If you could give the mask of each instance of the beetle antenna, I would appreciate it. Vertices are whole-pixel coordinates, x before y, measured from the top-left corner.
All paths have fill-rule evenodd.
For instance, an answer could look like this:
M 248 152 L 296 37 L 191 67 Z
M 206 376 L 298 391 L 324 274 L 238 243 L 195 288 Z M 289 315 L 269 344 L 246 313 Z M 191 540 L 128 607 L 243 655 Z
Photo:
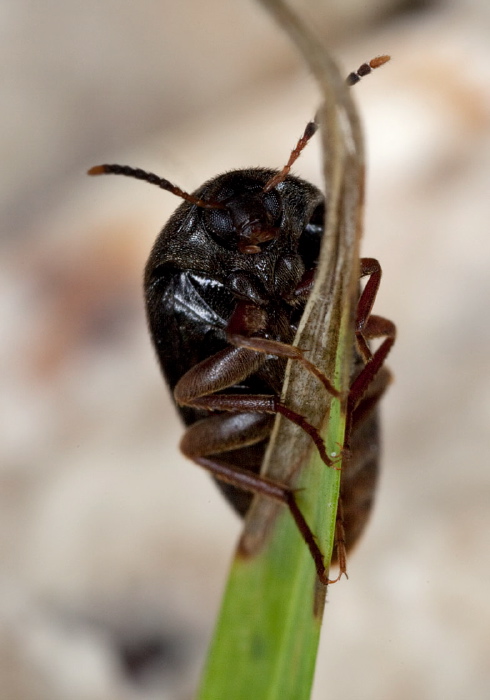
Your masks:
M 263 189 L 264 192 L 268 192 L 280 183 L 285 180 L 290 171 L 292 166 L 298 158 L 309 141 L 317 131 L 319 125 L 317 121 L 317 116 L 315 115 L 314 119 L 307 124 L 303 134 L 298 141 L 291 153 L 287 164 L 267 182 Z
M 319 125 L 316 114 L 314 118 L 307 124 L 303 134 L 298 141 L 291 153 L 287 164 L 275 175 L 267 182 L 263 190 L 266 193 L 283 181 L 289 173 L 293 165 L 300 155 L 309 141 L 318 129 Z M 363 78 L 377 68 L 383 65 L 390 60 L 390 55 L 381 55 L 372 59 L 367 63 L 363 63 L 356 71 L 349 74 L 346 79 L 347 86 L 353 86 Z
M 113 174 L 131 177 L 151 183 L 193 204 L 203 208 L 214 209 L 224 209 L 225 205 L 219 203 L 202 200 L 195 196 L 184 191 L 167 180 L 144 170 L 116 164 L 105 164 L 92 167 L 88 171 L 88 175 L 95 176 L 105 174 Z
M 354 72 L 350 73 L 347 77 L 345 82 L 348 86 L 352 86 L 359 82 L 362 78 L 369 74 L 389 61 L 391 57 L 388 55 L 381 55 L 371 59 L 368 63 L 364 63 Z

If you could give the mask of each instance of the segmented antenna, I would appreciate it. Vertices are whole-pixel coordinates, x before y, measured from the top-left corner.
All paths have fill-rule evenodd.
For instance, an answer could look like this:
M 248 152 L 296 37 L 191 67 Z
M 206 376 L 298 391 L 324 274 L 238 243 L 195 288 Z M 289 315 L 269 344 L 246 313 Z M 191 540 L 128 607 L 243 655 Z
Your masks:
M 286 178 L 295 162 L 309 141 L 318 129 L 319 125 L 317 119 L 317 114 L 314 119 L 307 124 L 303 134 L 292 151 L 288 161 L 281 171 L 272 177 L 266 184 L 263 191 L 267 192 L 276 186 Z M 352 86 L 359 82 L 361 79 L 390 60 L 390 56 L 386 55 L 382 55 L 374 58 L 367 63 L 363 63 L 356 71 L 349 74 L 345 81 L 348 86 Z
M 390 60 L 391 57 L 388 55 L 382 55 L 377 57 L 376 57 L 367 63 L 363 63 L 356 71 L 349 74 L 346 79 L 346 84 L 349 86 L 355 85 L 357 83 L 364 77 Z
M 191 203 L 203 208 L 214 209 L 226 209 L 225 205 L 220 203 L 202 200 L 184 191 L 167 180 L 156 175 L 137 168 L 115 164 L 105 164 L 92 167 L 88 170 L 88 174 L 92 176 L 97 176 L 103 174 L 113 174 L 131 177 L 148 182 L 174 194 Z
M 154 174 L 137 168 L 115 164 L 102 164 L 88 169 L 88 175 L 95 176 L 106 174 L 113 174 L 131 177 L 151 183 L 199 207 L 209 209 L 226 209 L 226 205 L 222 203 L 203 200 L 183 190 L 169 181 Z M 303 134 L 292 151 L 287 164 L 264 185 L 263 192 L 268 192 L 285 179 L 289 173 L 293 165 L 319 127 L 316 114 L 314 119 L 307 124 Z M 383 55 L 374 58 L 367 63 L 363 63 L 356 71 L 349 74 L 346 80 L 348 86 L 354 85 L 367 75 L 390 60 L 390 56 Z

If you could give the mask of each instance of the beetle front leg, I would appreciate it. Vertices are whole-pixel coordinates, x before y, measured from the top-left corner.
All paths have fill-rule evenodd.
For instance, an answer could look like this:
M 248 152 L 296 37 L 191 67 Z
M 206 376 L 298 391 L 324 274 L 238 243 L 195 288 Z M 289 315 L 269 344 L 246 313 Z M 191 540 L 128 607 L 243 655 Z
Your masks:
M 282 342 L 261 337 L 257 334 L 265 328 L 266 324 L 263 319 L 263 310 L 256 306 L 245 302 L 240 302 L 237 306 L 227 325 L 227 340 L 234 346 L 238 348 L 245 348 L 251 351 L 265 355 L 272 355 L 300 362 L 303 366 L 323 384 L 328 393 L 334 397 L 338 398 L 340 393 L 320 369 L 306 358 L 301 348 Z
M 361 276 L 370 276 L 359 299 L 356 316 L 356 339 L 359 350 L 366 363 L 364 367 L 351 385 L 349 396 L 348 413 L 352 413 L 381 368 L 395 341 L 396 335 L 396 327 L 392 322 L 379 316 L 373 315 L 371 313 L 380 285 L 382 271 L 379 262 L 372 258 L 362 258 L 360 262 L 361 268 L 360 272 Z M 385 337 L 385 339 L 373 355 L 368 344 L 368 340 Z
M 385 336 L 385 339 L 377 350 L 372 355 L 351 385 L 349 394 L 348 405 L 348 414 L 353 412 L 380 370 L 396 339 L 396 326 L 390 321 L 379 316 L 371 315 L 365 324 L 362 335 L 364 342 L 368 339 L 380 338 Z
M 373 258 L 361 258 L 360 263 L 360 277 L 370 276 L 362 292 L 357 305 L 355 330 L 356 334 L 356 340 L 360 351 L 366 362 L 372 359 L 372 354 L 367 342 L 366 327 L 371 317 L 371 313 L 379 288 L 381 280 L 382 272 L 381 266 L 377 260 Z

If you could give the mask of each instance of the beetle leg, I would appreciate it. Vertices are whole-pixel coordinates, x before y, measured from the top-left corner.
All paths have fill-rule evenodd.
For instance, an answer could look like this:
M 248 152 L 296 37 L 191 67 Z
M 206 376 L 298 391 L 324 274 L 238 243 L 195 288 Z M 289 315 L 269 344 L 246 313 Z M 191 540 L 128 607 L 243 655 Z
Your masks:
M 255 444 L 269 437 L 272 425 L 270 417 L 262 414 L 247 412 L 236 414 L 226 414 L 211 416 L 198 421 L 187 428 L 181 441 L 180 447 L 183 454 L 213 474 L 219 480 L 250 492 L 261 493 L 281 502 L 287 503 L 287 494 L 289 490 L 287 486 L 258 475 L 249 470 L 215 459 L 214 456 Z
M 334 467 L 334 463 L 327 454 L 325 444 L 317 429 L 313 426 L 301 415 L 290 409 L 281 402 L 277 396 L 273 395 L 220 394 L 214 394 L 209 396 L 198 397 L 187 404 L 195 407 L 213 411 L 250 412 L 273 414 L 280 414 L 298 426 L 311 437 L 317 448 L 321 458 L 328 467 Z
M 346 536 L 343 509 L 343 499 L 341 491 L 338 500 L 334 540 L 334 552 L 331 563 L 337 563 L 339 567 L 339 575 L 331 582 L 337 582 L 344 574 L 348 579 L 347 570 L 347 559 Z
M 260 368 L 266 361 L 265 356 L 247 349 L 228 346 L 189 369 L 179 380 L 174 389 L 174 397 L 178 404 L 182 405 L 197 406 L 197 400 L 228 388 L 241 382 Z M 198 407 L 208 408 L 202 404 Z
M 351 385 L 349 393 L 348 404 L 348 415 L 353 412 L 380 370 L 395 341 L 396 335 L 396 326 L 390 321 L 381 317 L 373 315 L 366 321 L 362 335 L 363 339 L 377 338 L 386 336 L 379 348 L 372 355 Z
M 356 338 L 359 350 L 366 363 L 351 385 L 348 398 L 346 422 L 347 450 L 341 482 L 336 524 L 335 543 L 336 559 L 339 566 L 339 578 L 346 573 L 346 554 L 362 532 L 371 508 L 372 494 L 377 477 L 378 465 L 378 453 L 370 455 L 365 444 L 369 444 L 370 430 L 377 431 L 375 420 L 372 416 L 372 412 L 390 382 L 391 376 L 388 370 L 383 368 L 383 364 L 395 341 L 396 327 L 392 322 L 371 313 L 381 280 L 381 268 L 377 260 L 364 257 L 361 261 L 361 277 L 369 274 L 369 279 L 359 299 L 356 317 Z M 368 344 L 368 339 L 386 337 L 379 348 L 372 354 Z M 351 464 L 359 466 L 353 473 L 349 468 Z M 363 434 L 363 430 L 369 431 L 367 436 Z M 362 425 L 369 417 L 371 421 Z
M 287 486 L 250 471 L 217 459 L 214 455 L 225 454 L 229 451 L 252 445 L 268 437 L 270 433 L 271 423 L 262 416 L 255 413 L 244 412 L 237 415 L 218 415 L 203 419 L 190 426 L 185 433 L 181 442 L 181 448 L 184 454 L 219 480 L 246 491 L 267 496 L 287 506 L 312 556 L 319 579 L 325 585 L 332 583 L 324 564 L 323 554 L 317 544 L 314 536 L 295 500 L 294 492 Z
M 372 507 L 372 498 L 376 485 L 378 473 L 379 449 L 377 417 L 374 411 L 391 380 L 391 374 L 386 368 L 382 367 L 359 403 L 347 418 L 346 435 L 348 435 L 347 449 L 345 450 L 340 488 L 339 503 L 336 519 L 336 529 L 334 543 L 334 554 L 330 563 L 339 565 L 339 577 L 346 572 L 347 555 L 360 536 L 366 524 Z
M 192 459 L 196 456 L 207 456 L 250 446 L 270 437 L 273 420 L 272 416 L 249 412 L 212 415 L 198 421 L 187 427 L 180 445 L 182 452 L 188 457 Z
M 333 466 L 332 460 L 328 457 L 324 441 L 316 428 L 306 421 L 304 417 L 288 408 L 274 395 L 224 394 L 213 393 L 234 385 L 257 370 L 261 363 L 265 362 L 265 357 L 248 349 L 228 347 L 190 369 L 179 381 L 174 390 L 174 396 L 177 403 L 211 411 L 252 412 L 263 414 L 280 414 L 303 429 L 313 440 L 326 466 Z
M 360 276 L 370 276 L 359 298 L 356 316 L 356 338 L 359 350 L 366 363 L 364 367 L 351 385 L 349 396 L 348 414 L 352 412 L 360 401 L 381 367 L 395 341 L 396 333 L 396 327 L 392 322 L 379 316 L 371 314 L 380 284 L 382 271 L 379 262 L 372 258 L 361 258 L 360 265 Z M 368 339 L 386 337 L 378 349 L 373 354 L 368 345 Z
M 360 277 L 370 276 L 362 292 L 358 302 L 356 316 L 356 338 L 360 352 L 367 362 L 373 357 L 371 351 L 366 341 L 366 325 L 370 318 L 372 309 L 379 289 L 382 272 L 379 262 L 373 258 L 361 258 L 360 263 Z
M 238 348 L 245 348 L 251 351 L 265 355 L 272 355 L 298 361 L 323 384 L 328 393 L 339 398 L 340 394 L 321 370 L 308 360 L 300 348 L 286 343 L 257 336 L 256 334 L 266 327 L 264 316 L 264 311 L 255 305 L 239 302 L 227 325 L 227 340 L 234 346 Z
M 189 399 L 184 404 L 193 407 L 211 411 L 250 412 L 272 414 L 280 414 L 297 425 L 309 435 L 315 444 L 322 459 L 327 466 L 334 467 L 334 463 L 327 454 L 325 444 L 317 429 L 309 423 L 304 417 L 290 409 L 279 401 L 279 397 L 272 395 L 219 394 L 212 394 Z
M 341 394 L 332 384 L 322 371 L 307 359 L 304 355 L 303 351 L 298 347 L 277 341 L 258 337 L 251 337 L 236 335 L 231 335 L 227 337 L 231 343 L 238 347 L 247 348 L 256 352 L 272 355 L 298 361 L 312 374 L 322 383 L 329 394 L 338 398 Z

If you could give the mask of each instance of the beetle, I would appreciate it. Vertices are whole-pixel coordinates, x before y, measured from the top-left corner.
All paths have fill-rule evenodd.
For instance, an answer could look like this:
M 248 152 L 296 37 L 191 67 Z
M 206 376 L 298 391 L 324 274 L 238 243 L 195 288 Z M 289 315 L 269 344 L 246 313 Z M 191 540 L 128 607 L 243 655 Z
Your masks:
M 149 330 L 160 366 L 187 429 L 180 445 L 184 454 L 213 475 L 225 496 L 242 517 L 248 512 L 254 492 L 264 494 L 287 505 L 312 554 L 320 581 L 330 583 L 322 554 L 297 504 L 292 489 L 260 475 L 261 464 L 276 415 L 280 414 L 298 425 L 312 438 L 326 466 L 334 466 L 317 429 L 279 400 L 288 359 L 299 362 L 319 379 L 331 395 L 340 396 L 327 377 L 292 342 L 313 285 L 323 232 L 326 200 L 316 186 L 290 174 L 291 167 L 319 126 L 315 120 L 309 122 L 285 166 L 280 171 L 263 168 L 237 170 L 212 178 L 191 194 L 152 173 L 126 166 L 105 164 L 91 169 L 89 175 L 120 174 L 150 182 L 184 199 L 159 234 L 145 267 L 144 286 Z M 369 278 L 358 300 L 355 332 L 356 344 L 347 408 L 346 443 L 336 533 L 336 557 L 341 575 L 346 573 L 346 554 L 363 530 L 370 511 L 377 479 L 379 442 L 376 406 L 389 381 L 389 372 L 382 366 L 395 340 L 395 324 L 371 313 L 381 278 L 381 268 L 375 259 L 363 258 L 360 265 L 360 276 Z M 347 85 L 352 85 L 390 58 L 380 55 L 347 77 Z M 369 347 L 370 338 L 385 338 L 374 354 Z

